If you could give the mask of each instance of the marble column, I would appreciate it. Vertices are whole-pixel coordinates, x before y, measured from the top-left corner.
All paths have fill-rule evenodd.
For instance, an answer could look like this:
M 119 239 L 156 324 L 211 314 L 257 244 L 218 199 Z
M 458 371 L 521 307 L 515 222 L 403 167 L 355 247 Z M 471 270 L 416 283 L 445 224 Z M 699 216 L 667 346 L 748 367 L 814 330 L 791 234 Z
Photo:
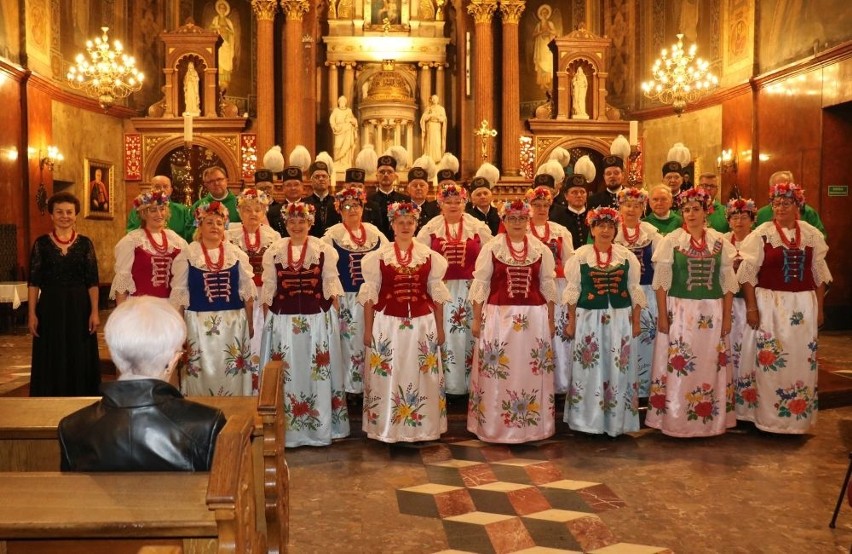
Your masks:
M 276 0 L 252 0 L 251 5 L 257 20 L 257 112 L 256 116 L 257 126 L 257 148 L 258 158 L 262 159 L 263 154 L 275 144 L 275 127 L 274 82 L 273 25 L 275 14 L 278 7 Z
M 448 104 L 446 96 L 445 81 L 445 64 L 440 62 L 436 64 L 435 87 L 435 92 L 439 97 L 440 101 L 443 106 L 447 106 Z
M 293 63 L 293 61 L 302 59 L 302 19 L 309 7 L 308 0 L 280 0 L 281 7 L 285 15 L 284 41 L 286 54 L 284 66 L 284 95 L 286 99 L 284 103 L 284 154 L 286 158 L 295 146 L 303 142 L 300 113 L 302 102 L 302 90 L 304 83 L 300 82 L 301 63 Z
M 503 173 L 508 176 L 520 176 L 520 146 L 519 139 L 521 132 L 520 118 L 519 67 L 519 21 L 525 6 L 525 0 L 500 0 L 500 7 L 502 22 L 502 50 L 503 54 L 502 73 L 502 119 L 501 158 Z
M 483 120 L 487 120 L 489 127 L 493 128 L 495 124 L 493 99 L 494 93 L 493 59 L 494 55 L 493 48 L 492 19 L 497 6 L 497 0 L 472 0 L 467 7 L 468 13 L 473 16 L 475 24 L 473 36 L 474 40 L 473 49 L 473 86 L 474 110 L 474 128 L 478 128 Z M 488 160 L 494 162 L 494 141 L 489 141 L 487 150 Z M 473 166 L 477 167 L 482 163 L 477 149 L 476 161 Z M 517 80 L 517 73 L 513 78 Z
M 419 62 L 418 66 L 420 70 L 419 74 L 420 80 L 419 86 L 420 90 L 420 98 L 421 110 L 425 111 L 429 105 L 429 99 L 431 95 L 431 64 L 427 62 Z
M 343 90 L 342 94 L 346 96 L 349 107 L 354 109 L 353 105 L 354 103 L 354 63 L 350 62 L 343 63 L 344 70 L 343 81 Z
M 329 110 L 332 112 L 337 105 L 339 94 L 338 67 L 337 62 L 325 62 L 325 64 L 329 69 L 328 77 L 329 87 Z

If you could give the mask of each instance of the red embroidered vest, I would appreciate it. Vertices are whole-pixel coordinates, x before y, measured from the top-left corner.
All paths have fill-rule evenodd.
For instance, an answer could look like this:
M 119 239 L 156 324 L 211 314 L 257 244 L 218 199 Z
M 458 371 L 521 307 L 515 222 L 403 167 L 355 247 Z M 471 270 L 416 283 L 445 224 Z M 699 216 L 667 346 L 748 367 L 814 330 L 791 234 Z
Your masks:
M 495 305 L 523 305 L 528 306 L 541 305 L 547 303 L 539 289 L 540 278 L 541 258 L 529 265 L 519 266 L 513 266 L 503 263 L 492 254 L 493 271 L 491 280 L 490 293 L 487 303 Z
M 152 296 L 162 298 L 168 298 L 171 292 L 172 264 L 174 259 L 181 250 L 177 249 L 167 255 L 153 254 L 145 250 L 140 245 L 134 249 L 134 258 L 131 270 L 136 289 L 132 296 Z
M 431 314 L 434 304 L 428 294 L 427 287 L 428 277 L 431 270 L 431 257 L 421 264 L 413 267 L 399 267 L 380 261 L 380 266 L 382 282 L 375 309 L 387 315 L 398 317 L 416 317 Z
M 797 292 L 813 290 L 817 287 L 814 282 L 812 269 L 813 249 L 809 246 L 802 249 L 788 249 L 783 246 L 773 247 L 764 236 L 764 260 L 758 274 L 758 287 L 779 291 Z
M 327 311 L 331 305 L 331 300 L 323 298 L 323 290 L 322 271 L 324 263 L 324 254 L 321 253 L 317 264 L 297 269 L 286 267 L 282 263 L 275 264 L 277 285 L 276 290 L 270 310 L 276 314 L 314 314 Z
M 435 251 L 441 253 L 448 262 L 448 268 L 445 274 L 444 280 L 467 280 L 472 279 L 476 260 L 481 248 L 481 240 L 478 234 L 464 241 L 454 244 L 441 237 L 438 237 L 433 234 L 431 237 L 431 248 Z

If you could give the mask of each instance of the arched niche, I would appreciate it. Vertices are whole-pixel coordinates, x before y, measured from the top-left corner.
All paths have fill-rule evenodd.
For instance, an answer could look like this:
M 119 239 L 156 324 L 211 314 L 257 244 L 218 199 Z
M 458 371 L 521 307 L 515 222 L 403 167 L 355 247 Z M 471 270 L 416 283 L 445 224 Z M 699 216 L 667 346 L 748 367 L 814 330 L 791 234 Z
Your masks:
M 211 158 L 215 163 L 193 163 L 190 172 L 192 178 L 191 183 L 183 182 L 179 183 L 173 182 L 174 193 L 179 201 L 183 201 L 184 197 L 183 187 L 189 184 L 193 201 L 198 198 L 200 191 L 203 196 L 202 172 L 205 168 L 214 165 L 219 165 L 225 170 L 228 177 L 228 187 L 235 191 L 240 190 L 242 184 L 239 164 L 233 152 L 222 142 L 202 136 L 196 136 L 193 142 L 192 151 L 208 150 L 211 154 Z M 182 139 L 177 137 L 162 140 L 149 150 L 143 170 L 143 182 L 149 182 L 158 173 L 164 160 L 168 158 L 176 151 L 185 149 L 185 145 Z M 194 157 L 190 155 L 190 162 Z M 172 178 L 172 174 L 167 175 Z

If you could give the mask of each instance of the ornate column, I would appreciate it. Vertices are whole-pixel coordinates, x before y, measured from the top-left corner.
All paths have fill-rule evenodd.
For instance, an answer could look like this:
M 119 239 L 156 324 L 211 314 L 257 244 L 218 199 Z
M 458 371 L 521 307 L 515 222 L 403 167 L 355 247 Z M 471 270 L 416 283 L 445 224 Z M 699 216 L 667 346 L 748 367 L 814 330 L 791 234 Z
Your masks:
M 329 110 L 333 110 L 337 105 L 339 94 L 338 67 L 337 62 L 325 62 L 325 64 L 329 69 L 328 81 L 329 83 Z
M 292 63 L 293 60 L 301 60 L 302 42 L 302 19 L 309 6 L 307 0 L 280 0 L 280 4 L 285 16 L 285 23 L 284 36 L 286 56 L 284 66 L 284 88 L 286 100 L 283 134 L 284 151 L 285 157 L 297 145 L 302 142 L 300 110 L 302 103 L 302 84 L 299 79 L 301 68 L 299 63 Z
M 252 0 L 251 5 L 257 21 L 257 147 L 259 157 L 275 144 L 274 127 L 275 117 L 274 94 L 274 78 L 273 25 L 277 4 L 275 0 Z
M 343 63 L 344 70 L 343 81 L 343 95 L 346 96 L 349 107 L 353 108 L 354 84 L 354 63 L 350 62 Z
M 445 83 L 445 64 L 441 63 L 436 64 L 435 92 L 439 97 L 441 103 L 444 107 L 448 105 L 446 96 Z
M 503 173 L 508 176 L 518 176 L 520 172 L 520 148 L 519 137 L 521 132 L 519 108 L 520 99 L 519 88 L 519 60 L 518 43 L 519 21 L 525 7 L 525 0 L 500 0 L 500 7 L 502 22 L 503 56 L 502 73 L 502 121 L 501 158 Z
M 497 7 L 497 0 L 472 0 L 467 7 L 468 13 L 473 16 L 475 24 L 473 36 L 474 40 L 473 48 L 474 66 L 473 70 L 474 120 L 474 126 L 478 127 L 483 120 L 487 120 L 490 127 L 494 125 L 493 97 L 494 93 L 493 60 L 493 38 L 491 26 L 493 15 Z M 493 162 L 493 146 L 489 145 L 487 154 L 489 160 Z M 517 80 L 517 73 L 513 78 Z
M 425 111 L 429 104 L 429 99 L 431 95 L 431 64 L 427 62 L 419 62 L 417 66 L 421 69 L 419 74 L 420 80 L 419 86 L 420 90 L 420 102 L 421 110 Z

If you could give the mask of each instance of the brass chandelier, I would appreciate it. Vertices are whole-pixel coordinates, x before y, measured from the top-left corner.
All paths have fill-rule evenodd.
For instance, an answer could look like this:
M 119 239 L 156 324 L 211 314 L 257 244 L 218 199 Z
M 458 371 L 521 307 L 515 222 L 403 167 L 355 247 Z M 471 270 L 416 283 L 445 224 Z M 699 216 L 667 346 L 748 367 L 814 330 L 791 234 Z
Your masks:
M 83 92 L 87 95 L 98 100 L 101 107 L 106 111 L 118 99 L 124 98 L 140 89 L 145 75 L 136 69 L 135 57 L 124 54 L 122 44 L 116 39 L 111 48 L 107 34 L 109 27 L 101 27 L 102 36 L 86 42 L 88 57 L 81 53 L 76 56 L 75 63 L 69 69 L 67 76 L 70 86 Z
M 672 46 L 670 52 L 665 49 L 661 50 L 661 56 L 655 62 L 651 69 L 653 80 L 642 83 L 641 87 L 646 97 L 667 104 L 672 104 L 675 112 L 680 116 L 686 108 L 687 104 L 696 101 L 718 86 L 718 78 L 709 71 L 709 62 L 696 57 L 697 47 L 694 43 L 686 50 L 682 42 L 683 34 L 677 34 L 678 42 Z

